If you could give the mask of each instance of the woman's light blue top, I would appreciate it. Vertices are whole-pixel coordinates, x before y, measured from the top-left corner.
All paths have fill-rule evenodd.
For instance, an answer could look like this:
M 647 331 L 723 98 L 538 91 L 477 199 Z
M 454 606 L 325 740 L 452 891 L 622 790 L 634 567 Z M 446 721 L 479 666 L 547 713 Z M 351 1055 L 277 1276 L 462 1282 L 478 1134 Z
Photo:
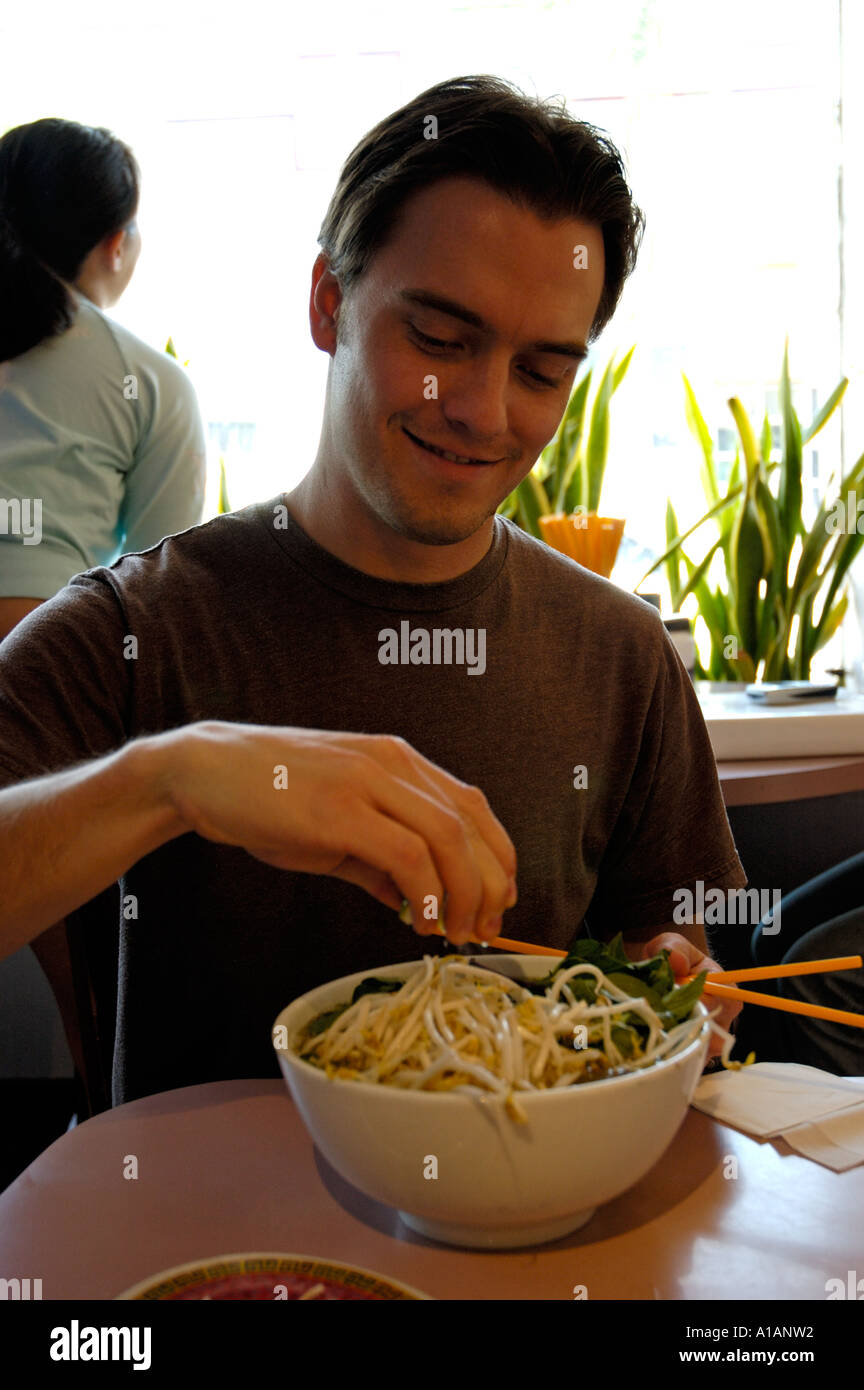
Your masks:
M 168 535 L 198 524 L 202 517 L 206 466 L 204 433 L 194 389 L 184 370 L 165 353 L 152 348 L 106 316 L 83 295 L 76 295 L 78 307 L 74 324 L 60 336 L 47 340 L 0 367 L 0 596 L 48 599 L 78 572 L 113 562 L 120 554 L 147 549 Z

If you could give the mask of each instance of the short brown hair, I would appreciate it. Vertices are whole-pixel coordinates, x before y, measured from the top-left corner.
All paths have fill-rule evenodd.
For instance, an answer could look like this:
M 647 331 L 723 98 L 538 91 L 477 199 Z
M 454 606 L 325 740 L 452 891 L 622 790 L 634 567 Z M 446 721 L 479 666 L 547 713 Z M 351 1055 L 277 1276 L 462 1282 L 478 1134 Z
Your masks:
M 363 274 L 392 231 L 401 207 L 415 191 L 456 174 L 479 178 L 516 203 L 529 207 L 546 221 L 578 217 L 601 228 L 605 253 L 604 287 L 589 338 L 594 340 L 610 320 L 635 262 L 644 227 L 644 215 L 634 203 L 619 151 L 605 133 L 567 113 L 563 99 L 544 101 L 530 98 L 502 78 L 483 75 L 456 78 L 435 85 L 383 120 L 365 135 L 347 158 L 317 238 L 345 292 Z M 432 139 L 429 117 L 434 117 L 438 127 Z

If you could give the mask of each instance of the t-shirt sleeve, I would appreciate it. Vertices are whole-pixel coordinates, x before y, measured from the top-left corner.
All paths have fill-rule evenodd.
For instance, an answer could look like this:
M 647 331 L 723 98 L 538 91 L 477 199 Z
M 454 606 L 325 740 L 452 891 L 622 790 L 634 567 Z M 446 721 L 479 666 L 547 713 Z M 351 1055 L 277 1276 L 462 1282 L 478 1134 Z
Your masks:
M 63 590 L 21 621 L 0 645 L 0 787 L 66 769 L 115 751 L 127 741 L 127 713 L 135 662 L 124 654 L 134 652 L 134 645 L 127 642 L 128 627 L 117 594 L 99 570 L 75 577 Z
M 747 881 L 734 844 L 718 780 L 715 759 L 695 690 L 668 636 L 660 632 L 661 654 L 653 695 L 644 724 L 639 754 L 625 801 L 601 862 L 596 889 L 587 914 L 592 934 L 607 939 L 620 930 L 671 925 L 678 900 L 673 895 L 684 888 L 695 894 L 698 879 L 708 888 L 743 887 Z
M 186 373 L 167 358 L 156 374 L 154 407 L 150 426 L 139 443 L 133 464 L 126 473 L 124 498 L 120 521 L 122 553 L 130 553 L 148 549 L 166 536 L 175 534 L 201 523 L 206 477 L 206 450 L 203 425 L 194 389 Z

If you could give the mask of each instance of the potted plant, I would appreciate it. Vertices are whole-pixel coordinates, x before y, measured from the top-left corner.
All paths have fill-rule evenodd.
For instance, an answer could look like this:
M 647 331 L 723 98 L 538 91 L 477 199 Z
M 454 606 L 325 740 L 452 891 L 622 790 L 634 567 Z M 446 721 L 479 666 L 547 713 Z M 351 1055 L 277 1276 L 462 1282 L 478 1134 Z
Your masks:
M 600 497 L 608 454 L 610 402 L 629 366 L 635 347 L 630 349 L 616 367 L 614 355 L 605 367 L 588 409 L 593 371 L 589 371 L 574 389 L 554 439 L 545 447 L 536 465 L 497 510 L 515 521 L 526 531 L 607 578 L 611 573 L 625 525 L 624 520 L 599 515 Z
M 228 496 L 224 458 L 220 453 L 219 460 L 219 476 L 218 515 L 229 514 L 232 509 Z M 173 343 L 173 338 L 169 335 L 165 345 L 165 352 L 179 362 L 178 354 Z M 189 366 L 189 358 L 183 364 L 184 368 Z
M 864 454 L 840 483 L 838 493 L 829 504 L 832 474 L 813 525 L 807 531 L 802 516 L 802 449 L 827 423 L 843 396 L 848 380 L 843 379 L 804 431 L 793 407 L 787 341 L 779 385 L 779 399 L 782 418 L 780 457 L 772 460 L 772 430 L 766 413 L 758 444 L 750 421 L 738 397 L 728 400 L 739 441 L 726 492 L 720 496 L 712 437 L 686 375 L 684 379 L 687 419 L 702 451 L 701 481 L 710 509 L 682 534 L 670 499 L 666 505 L 666 550 L 640 580 L 640 584 L 661 565 L 665 565 L 675 612 L 692 593 L 711 639 L 708 665 L 697 663 L 695 678 L 751 682 L 809 678 L 812 659 L 838 629 L 848 608 L 844 583 L 849 567 L 864 543 L 864 528 L 846 524 L 849 495 L 856 497 L 864 479 Z M 684 551 L 685 542 L 710 521 L 716 529 L 715 537 L 697 560 Z M 719 582 L 708 577 L 719 569 Z

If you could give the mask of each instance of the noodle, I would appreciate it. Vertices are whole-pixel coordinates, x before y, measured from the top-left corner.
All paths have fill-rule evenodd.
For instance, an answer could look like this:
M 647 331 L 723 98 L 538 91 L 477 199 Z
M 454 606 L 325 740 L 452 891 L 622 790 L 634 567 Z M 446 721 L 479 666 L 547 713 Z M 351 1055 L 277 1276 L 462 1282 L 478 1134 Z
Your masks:
M 561 970 L 541 996 L 496 972 L 467 963 L 462 957 L 426 957 L 422 966 L 396 992 L 366 992 L 320 1032 L 310 1023 L 301 1034 L 297 1049 L 304 1060 L 324 1070 L 329 1077 L 389 1085 L 408 1089 L 505 1097 L 510 1112 L 517 1120 L 526 1118 L 515 1093 L 554 1089 L 642 1069 L 687 1047 L 706 1026 L 724 1038 L 723 1063 L 728 1066 L 734 1039 L 709 1017 L 691 1017 L 667 1030 L 646 998 L 628 994 L 588 961 Z M 592 1002 L 576 995 L 570 981 L 586 976 L 595 997 Z M 574 1037 L 583 1028 L 588 1045 L 576 1047 Z M 626 1015 L 636 1016 L 647 1037 L 643 1037 Z

